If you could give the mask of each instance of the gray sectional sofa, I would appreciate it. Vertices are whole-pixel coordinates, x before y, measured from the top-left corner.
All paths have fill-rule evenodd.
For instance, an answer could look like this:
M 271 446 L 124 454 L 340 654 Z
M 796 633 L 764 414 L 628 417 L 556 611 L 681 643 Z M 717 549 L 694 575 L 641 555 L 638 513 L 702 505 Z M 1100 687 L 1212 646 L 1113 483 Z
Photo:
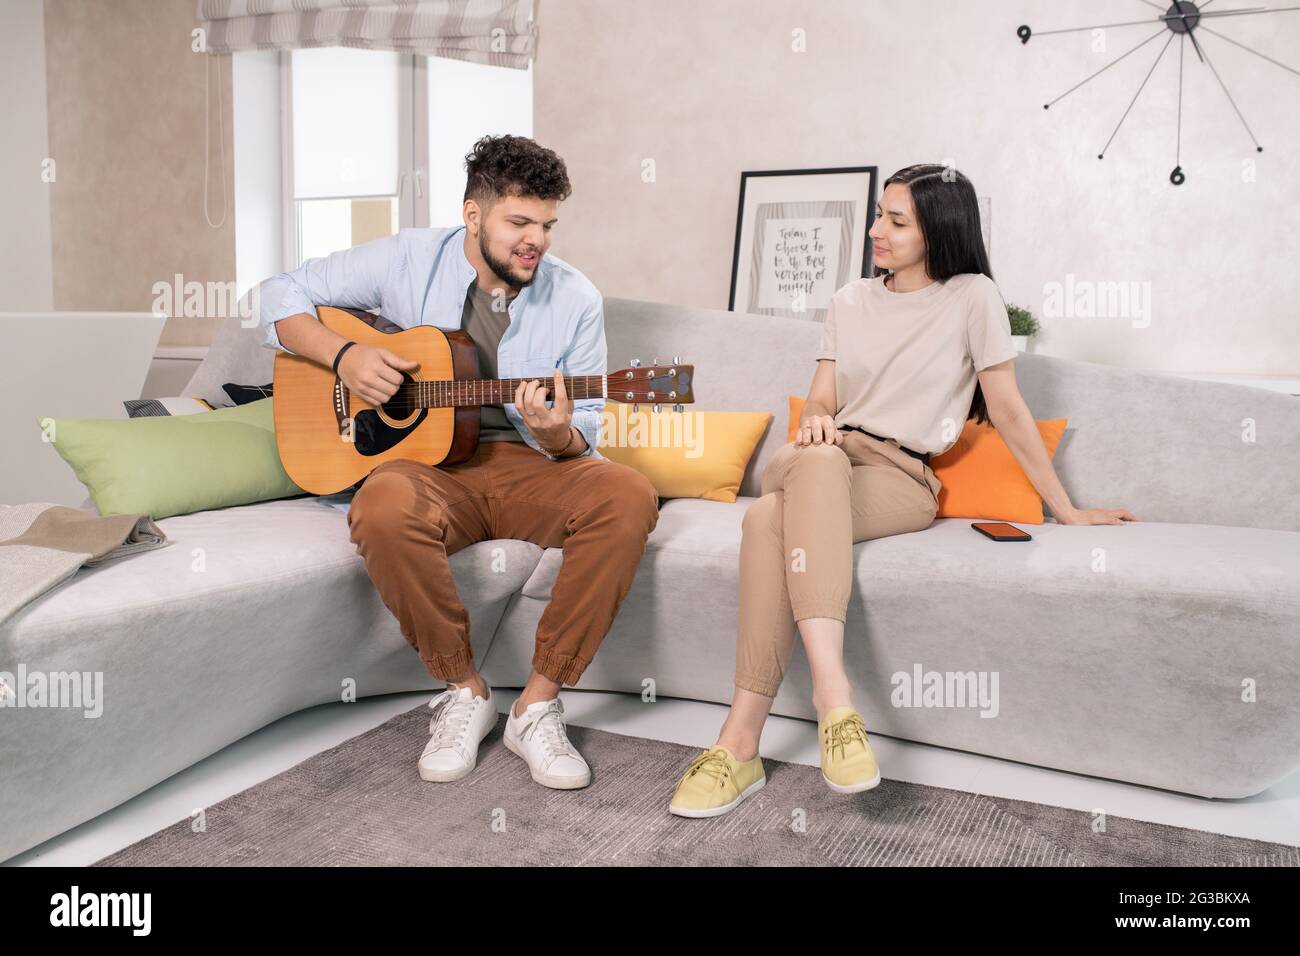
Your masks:
M 1256 795 L 1300 768 L 1300 401 L 1277 393 L 1026 354 L 1016 360 L 1018 381 L 1036 418 L 1070 418 L 1055 464 L 1077 506 L 1127 507 L 1141 521 L 1118 526 L 1030 526 L 1030 544 L 995 544 L 970 529 L 968 519 L 940 519 L 921 532 L 856 545 L 856 587 L 847 622 L 846 657 L 869 732 L 1211 798 Z M 281 500 L 163 519 L 171 546 L 83 571 L 0 626 L 0 670 L 102 671 L 105 703 L 97 719 L 72 710 L 0 709 L 0 860 L 100 814 L 283 715 L 337 699 L 349 678 L 362 696 L 435 688 L 371 584 L 347 534 L 347 495 Z M 769 410 L 775 415 L 734 503 L 666 499 L 632 591 L 581 688 L 639 693 L 648 677 L 660 696 L 728 702 L 732 691 L 738 554 L 743 514 L 756 495 L 763 467 L 785 439 L 787 396 L 807 390 L 821 329 L 811 322 L 607 299 L 610 368 L 676 354 L 696 366 L 698 409 Z M 475 655 L 498 686 L 520 686 L 528 673 L 533 633 L 562 560 L 563 550 L 499 540 L 475 545 L 451 558 L 458 589 L 470 610 Z M 185 393 L 224 401 L 220 383 L 270 381 L 274 353 L 260 345 L 260 332 L 229 321 Z M 997 708 L 894 706 L 894 676 L 919 672 L 997 674 Z M 809 676 L 798 651 L 773 712 L 812 719 Z M 507 548 L 507 573 L 489 573 L 491 550 Z

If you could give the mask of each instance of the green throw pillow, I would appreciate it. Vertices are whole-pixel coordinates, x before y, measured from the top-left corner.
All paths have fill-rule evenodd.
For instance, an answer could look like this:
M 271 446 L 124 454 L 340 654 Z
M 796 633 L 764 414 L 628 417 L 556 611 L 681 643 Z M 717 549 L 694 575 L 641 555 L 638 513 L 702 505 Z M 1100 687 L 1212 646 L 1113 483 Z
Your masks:
M 101 515 L 143 513 L 158 518 L 305 494 L 287 475 L 279 458 L 274 433 L 273 397 L 245 404 L 191 415 L 136 418 L 127 420 L 53 419 L 52 444 L 88 489 Z

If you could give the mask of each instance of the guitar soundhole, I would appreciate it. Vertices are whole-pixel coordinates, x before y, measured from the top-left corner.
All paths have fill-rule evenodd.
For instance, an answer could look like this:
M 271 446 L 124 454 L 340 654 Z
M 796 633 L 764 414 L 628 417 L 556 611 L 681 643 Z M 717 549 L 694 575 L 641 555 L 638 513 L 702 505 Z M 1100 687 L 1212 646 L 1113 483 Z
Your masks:
M 399 426 L 390 425 L 373 409 L 360 410 L 354 417 L 355 450 L 362 456 L 374 456 L 395 447 L 417 428 L 427 418 L 428 408 L 420 408 L 419 413 L 414 419 Z M 409 397 L 405 397 L 400 386 L 398 392 L 382 407 L 384 414 L 396 420 L 405 420 L 415 410 Z M 402 373 L 405 384 L 414 381 L 408 373 Z
M 410 397 L 407 393 L 407 387 L 415 381 L 409 373 L 401 372 L 403 382 L 393 396 L 381 407 L 386 416 L 395 420 L 402 420 L 410 416 L 415 409 Z

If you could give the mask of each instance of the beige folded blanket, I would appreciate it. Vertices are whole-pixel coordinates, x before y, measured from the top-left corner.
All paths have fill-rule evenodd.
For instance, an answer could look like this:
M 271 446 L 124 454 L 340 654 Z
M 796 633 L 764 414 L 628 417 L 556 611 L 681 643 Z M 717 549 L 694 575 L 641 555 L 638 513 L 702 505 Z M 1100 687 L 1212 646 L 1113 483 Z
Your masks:
M 82 566 L 94 566 L 113 559 L 162 546 L 167 542 L 166 535 L 147 514 L 131 514 L 103 517 L 75 508 L 43 502 L 18 505 L 0 505 L 0 624 L 24 605 L 73 575 Z

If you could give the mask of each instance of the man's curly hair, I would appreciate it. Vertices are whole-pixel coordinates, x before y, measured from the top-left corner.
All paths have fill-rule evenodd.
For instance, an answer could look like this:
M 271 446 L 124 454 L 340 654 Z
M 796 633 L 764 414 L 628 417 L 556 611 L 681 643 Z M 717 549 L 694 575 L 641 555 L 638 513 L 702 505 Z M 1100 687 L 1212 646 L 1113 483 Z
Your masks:
M 465 159 L 467 175 L 465 200 L 472 199 L 487 208 L 505 196 L 526 196 L 545 200 L 556 199 L 562 201 L 568 198 L 572 191 L 564 161 L 552 150 L 541 146 L 531 139 L 514 135 L 488 136 L 479 139 Z

